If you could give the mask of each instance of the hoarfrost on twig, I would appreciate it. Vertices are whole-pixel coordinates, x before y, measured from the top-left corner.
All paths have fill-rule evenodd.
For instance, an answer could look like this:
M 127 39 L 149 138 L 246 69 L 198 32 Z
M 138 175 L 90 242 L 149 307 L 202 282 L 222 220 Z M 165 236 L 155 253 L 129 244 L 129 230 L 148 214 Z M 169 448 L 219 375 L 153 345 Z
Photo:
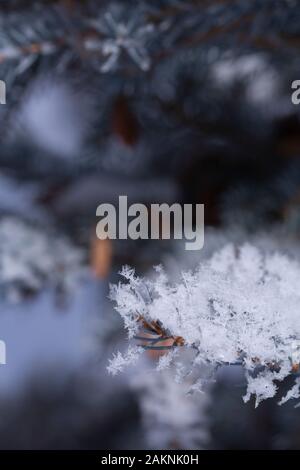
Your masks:
M 167 335 L 174 338 L 183 337 L 185 347 L 196 351 L 197 359 L 190 362 L 190 369 L 200 362 L 214 365 L 240 363 L 244 366 L 248 379 L 248 389 L 245 400 L 249 399 L 252 394 L 256 396 L 256 402 L 275 396 L 277 389 L 276 381 L 282 381 L 299 364 L 295 355 L 295 345 L 300 343 L 300 327 L 299 314 L 300 294 L 299 289 L 300 267 L 298 263 L 279 253 L 265 253 L 255 246 L 248 244 L 237 246 L 228 244 L 209 258 L 202 262 L 194 272 L 183 273 L 180 282 L 173 284 L 169 283 L 166 275 L 161 269 L 153 280 L 139 278 L 128 268 L 122 273 L 128 282 L 114 286 L 112 298 L 116 301 L 116 307 L 123 318 L 130 337 L 134 336 L 138 330 L 141 317 L 151 324 L 158 322 Z M 287 399 L 298 395 L 292 392 Z

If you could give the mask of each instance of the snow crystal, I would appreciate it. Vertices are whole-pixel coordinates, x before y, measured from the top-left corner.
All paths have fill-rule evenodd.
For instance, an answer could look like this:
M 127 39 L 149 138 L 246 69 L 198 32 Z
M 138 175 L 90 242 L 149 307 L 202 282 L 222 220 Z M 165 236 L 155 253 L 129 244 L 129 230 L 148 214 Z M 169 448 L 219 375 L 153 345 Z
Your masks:
M 123 371 L 126 366 L 133 365 L 136 363 L 139 357 L 142 352 L 142 348 L 136 347 L 129 347 L 128 350 L 125 355 L 123 355 L 119 352 L 109 361 L 109 365 L 107 369 L 110 374 L 115 375 L 119 372 Z

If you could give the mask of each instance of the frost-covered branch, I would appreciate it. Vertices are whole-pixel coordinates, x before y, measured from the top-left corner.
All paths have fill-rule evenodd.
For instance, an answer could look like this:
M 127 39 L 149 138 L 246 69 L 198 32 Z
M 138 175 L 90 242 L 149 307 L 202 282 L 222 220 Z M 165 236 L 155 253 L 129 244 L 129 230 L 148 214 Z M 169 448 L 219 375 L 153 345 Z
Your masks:
M 12 216 L 5 216 L 0 221 L 0 292 L 3 297 L 10 300 L 17 301 L 25 294 L 39 291 L 47 285 L 51 285 L 62 291 L 67 291 L 76 285 L 76 280 L 83 271 L 83 253 L 65 238 L 57 235 L 54 231 L 48 233 L 38 226 L 24 222 L 23 220 Z
M 45 5 L 41 2 L 33 2 L 29 11 L 22 2 L 8 13 L 5 8 L 0 8 L 1 35 L 0 40 L 0 61 L 2 65 L 9 62 L 14 64 L 12 76 L 16 76 L 30 68 L 40 57 L 56 55 L 61 57 L 59 63 L 63 67 L 78 57 L 95 65 L 98 71 L 106 73 L 114 70 L 123 64 L 122 55 L 127 56 L 126 64 L 133 63 L 139 70 L 148 71 L 152 65 L 162 58 L 174 54 L 178 48 L 184 48 L 208 43 L 215 39 L 223 38 L 230 33 L 235 34 L 240 46 L 251 47 L 258 49 L 296 49 L 298 37 L 295 25 L 297 14 L 295 5 L 287 0 L 271 1 L 261 0 L 255 4 L 250 0 L 242 3 L 237 1 L 215 2 L 200 2 L 191 0 L 182 2 L 172 0 L 161 2 L 157 1 L 135 2 L 129 0 L 120 2 L 96 1 L 82 2 L 75 0 L 70 2 L 56 0 Z
M 140 334 L 141 318 L 145 321 L 155 348 L 161 340 L 169 349 L 180 345 L 195 352 L 190 364 L 190 369 L 204 363 L 216 365 L 241 363 L 244 367 L 248 378 L 248 390 L 245 400 L 249 399 L 252 394 L 256 395 L 256 403 L 275 395 L 277 390 L 276 382 L 281 381 L 291 373 L 298 370 L 300 341 L 300 329 L 299 312 L 300 298 L 299 289 L 300 267 L 298 263 L 279 253 L 263 253 L 254 246 L 247 244 L 238 247 L 228 244 L 208 260 L 201 263 L 196 271 L 182 273 L 181 280 L 178 284 L 170 284 L 164 272 L 159 267 L 155 280 L 139 279 L 132 270 L 125 268 L 122 274 L 128 282 L 112 287 L 112 298 L 116 301 L 117 309 L 123 318 L 130 337 L 137 336 L 144 346 L 147 341 Z M 298 391 L 293 391 L 287 398 L 298 397 Z M 159 325 L 160 330 L 155 330 L 154 325 Z

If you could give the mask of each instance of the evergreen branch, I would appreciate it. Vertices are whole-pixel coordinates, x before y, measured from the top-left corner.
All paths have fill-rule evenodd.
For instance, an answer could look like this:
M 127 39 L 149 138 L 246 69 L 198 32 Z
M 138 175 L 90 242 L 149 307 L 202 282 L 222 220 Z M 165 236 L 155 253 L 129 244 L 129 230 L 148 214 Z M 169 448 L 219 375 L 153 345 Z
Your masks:
M 299 32 L 290 32 L 287 21 L 284 30 L 277 13 L 285 8 L 287 17 L 293 15 L 294 9 L 283 0 L 276 2 L 275 9 L 273 2 L 261 2 L 261 12 L 258 6 L 254 9 L 251 2 L 246 2 L 242 5 L 236 1 L 227 1 L 201 2 L 197 1 L 183 2 L 171 2 L 165 7 L 156 8 L 146 3 L 145 7 L 136 10 L 137 37 L 133 39 L 133 25 L 128 26 L 127 39 L 118 28 L 130 21 L 131 10 L 123 8 L 115 18 L 115 11 L 108 1 L 98 9 L 97 2 L 84 2 L 65 0 L 60 2 L 46 2 L 43 7 L 39 3 L 29 14 L 21 1 L 22 9 L 12 13 L 2 9 L 1 21 L 2 30 L 0 40 L 0 64 L 13 60 L 16 74 L 24 71 L 33 64 L 38 57 L 57 54 L 66 49 L 74 57 L 79 55 L 84 61 L 105 60 L 107 64 L 99 69 L 103 72 L 110 71 L 120 56 L 120 51 L 125 48 L 133 61 L 138 63 L 146 72 L 149 68 L 146 61 L 146 48 L 143 52 L 144 58 L 140 55 L 143 49 L 142 36 L 152 24 L 155 29 L 160 48 L 154 47 L 150 54 L 153 64 L 175 53 L 181 48 L 188 48 L 233 36 L 237 46 L 251 46 L 257 49 L 276 50 L 295 50 L 299 45 Z M 93 21 L 95 28 L 91 23 L 91 11 L 96 10 L 100 18 Z M 108 28 L 116 28 L 114 37 L 108 38 Z M 265 28 L 270 23 L 273 28 L 267 34 Z M 108 25 L 102 23 L 107 17 Z M 133 5 L 128 1 L 128 7 Z M 153 38 L 149 38 L 152 43 Z

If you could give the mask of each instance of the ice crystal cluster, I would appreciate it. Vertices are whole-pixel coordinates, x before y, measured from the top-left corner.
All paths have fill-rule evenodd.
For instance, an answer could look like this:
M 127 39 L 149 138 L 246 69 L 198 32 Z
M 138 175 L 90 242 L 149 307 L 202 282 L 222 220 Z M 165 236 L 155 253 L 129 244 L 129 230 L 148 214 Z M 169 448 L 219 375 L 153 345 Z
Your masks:
M 116 301 L 116 308 L 122 317 L 131 339 L 139 332 L 141 317 L 150 322 L 159 322 L 167 336 L 180 337 L 184 338 L 184 347 L 178 347 L 160 360 L 159 366 L 168 365 L 170 361 L 180 364 L 180 350 L 189 349 L 194 352 L 189 364 L 191 371 L 203 364 L 210 364 L 214 366 L 239 363 L 243 364 L 248 382 L 248 388 L 244 400 L 248 401 L 253 394 L 256 398 L 256 406 L 262 400 L 276 396 L 279 382 L 296 370 L 300 360 L 299 352 L 300 344 L 300 294 L 299 290 L 300 266 L 297 262 L 278 252 L 270 253 L 265 252 L 253 245 L 246 243 L 240 246 L 228 244 L 201 263 L 194 272 L 183 272 L 177 285 L 170 283 L 162 268 L 157 268 L 158 274 L 152 279 L 143 279 L 136 276 L 133 270 L 124 267 L 122 274 L 127 282 L 112 287 L 112 299 Z M 300 397 L 299 385 L 297 379 L 295 385 L 279 403 L 283 403 L 289 399 Z M 119 363 L 111 362 L 110 369 L 116 371 L 118 364 L 123 364 L 118 354 L 115 360 Z M 135 354 L 130 350 L 130 361 L 142 349 L 136 347 Z
M 82 254 L 80 250 L 72 245 L 68 240 L 62 237 L 49 234 L 41 228 L 25 222 L 21 219 L 11 216 L 5 216 L 0 221 L 0 292 L 1 296 L 8 300 L 18 301 L 27 292 L 36 292 L 42 289 L 47 284 L 51 284 L 60 289 L 65 291 L 71 288 L 74 284 L 76 278 L 82 270 Z

